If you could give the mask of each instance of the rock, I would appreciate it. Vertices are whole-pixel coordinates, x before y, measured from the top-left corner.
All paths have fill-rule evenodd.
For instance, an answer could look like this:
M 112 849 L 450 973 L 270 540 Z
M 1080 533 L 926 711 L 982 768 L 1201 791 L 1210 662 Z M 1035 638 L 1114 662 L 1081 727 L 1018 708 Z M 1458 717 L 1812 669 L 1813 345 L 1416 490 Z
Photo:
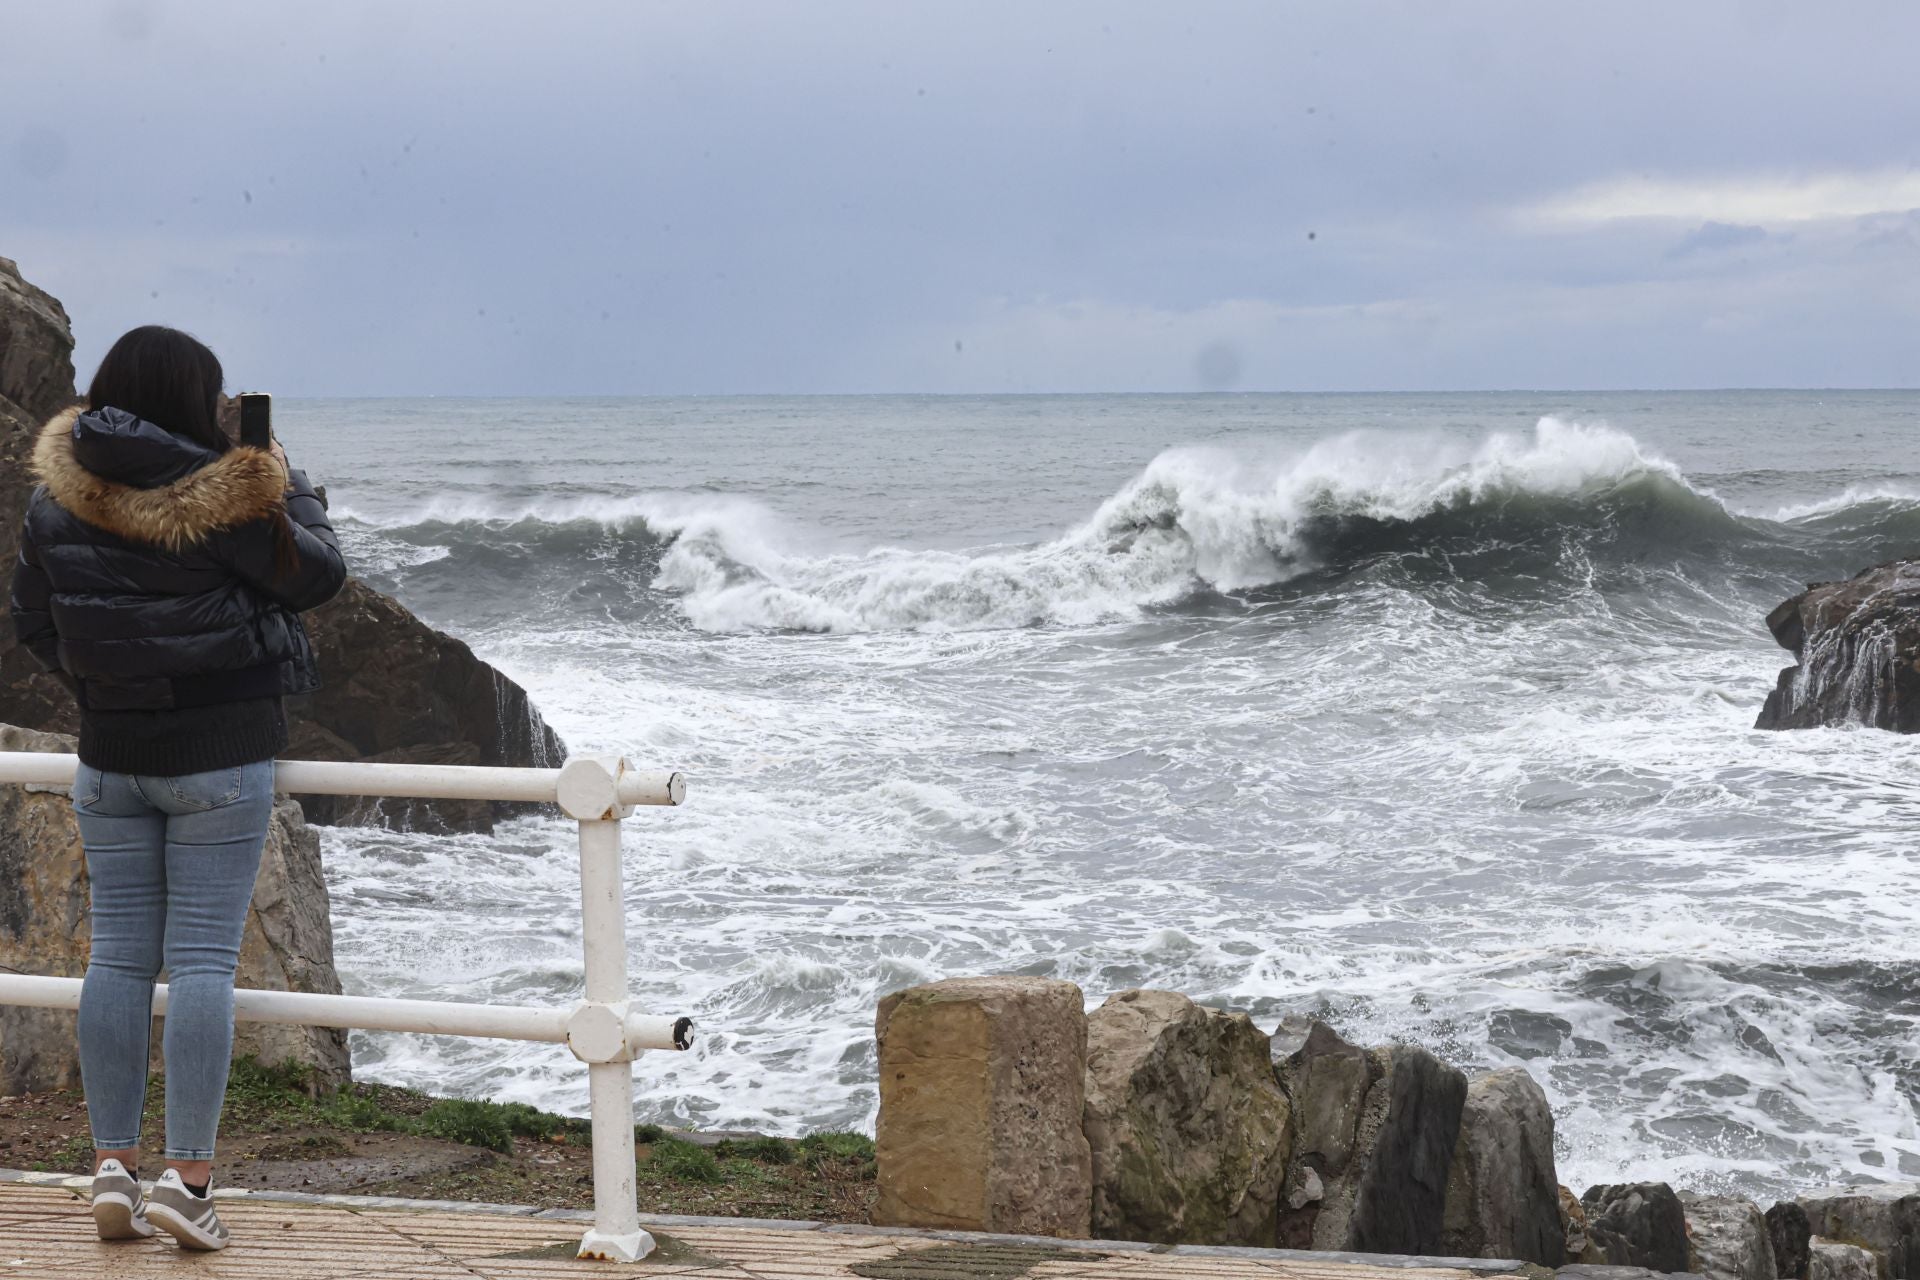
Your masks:
M 1698 1195 L 1684 1192 L 1680 1195 L 1691 1252 L 1689 1270 L 1716 1280 L 1780 1280 L 1766 1216 L 1755 1203 L 1736 1197 Z
M 1811 1231 L 1809 1219 L 1805 1209 L 1793 1202 L 1780 1202 L 1768 1209 L 1765 1214 L 1771 1245 L 1774 1252 L 1778 1280 L 1807 1280 Z
M 889 995 L 877 1012 L 880 1108 L 877 1126 L 878 1200 L 872 1216 L 875 1224 L 1079 1238 L 1089 1236 L 1092 1193 L 1090 1148 L 1082 1130 L 1087 1070 L 1087 1035 L 1083 995 L 1072 982 L 1026 977 L 948 979 Z
M 1810 1239 L 1808 1280 L 1884 1280 L 1880 1261 L 1872 1251 L 1855 1245 L 1826 1239 L 1817 1236 Z
M 90 925 L 85 861 L 70 803 L 65 793 L 0 785 L 0 968 L 27 974 L 80 978 L 85 972 Z M 327 889 L 321 872 L 317 834 L 304 825 L 297 804 L 284 800 L 276 806 L 243 938 L 237 986 L 338 994 L 341 986 L 334 968 Z M 0 1094 L 79 1085 L 79 1071 L 71 1012 L 0 1006 Z M 271 1064 L 292 1060 L 312 1067 L 321 1086 L 338 1086 L 349 1081 L 349 1062 L 344 1031 L 242 1022 L 236 1031 L 234 1052 Z M 73 751 L 73 739 L 0 724 L 0 751 Z
M 1270 1037 L 1272 1056 L 1276 1063 L 1282 1062 L 1302 1049 L 1311 1033 L 1314 1026 L 1319 1025 L 1316 1020 L 1307 1015 L 1296 1013 L 1285 1015 Z
M 565 748 L 518 685 L 475 656 L 464 642 L 424 625 L 396 601 L 352 579 L 337 598 L 306 616 L 324 685 L 294 709 L 355 754 L 348 757 L 318 753 L 305 758 L 381 759 L 523 767 L 556 767 L 565 761 Z M 324 822 L 345 813 L 432 830 L 491 831 L 493 819 L 527 808 L 521 804 L 429 801 L 339 804 L 336 797 L 309 797 L 307 801 Z
M 1700 1280 L 1685 1273 L 1662 1273 L 1641 1267 L 1586 1263 L 1579 1263 L 1561 1267 L 1553 1274 L 1560 1280 Z
M 1513 1259 L 1556 1268 L 1567 1260 L 1566 1239 L 1553 1149 L 1555 1124 L 1545 1092 L 1524 1068 L 1511 1068 L 1479 1077 L 1469 1085 L 1448 1181 L 1441 1252 L 1447 1256 Z
M 372 759 L 528 767 L 556 766 L 565 760 L 565 748 L 518 685 L 475 656 L 465 643 L 425 625 L 394 600 L 352 579 L 336 599 L 307 615 L 325 687 L 311 697 L 289 700 L 290 758 L 345 760 Z M 26 461 L 41 422 L 74 399 L 71 334 L 61 304 L 23 280 L 12 262 L 0 258 L 0 566 L 7 581 L 17 556 L 20 526 L 32 485 Z M 307 821 L 397 826 L 436 831 L 491 831 L 495 818 L 526 809 L 523 805 L 466 801 L 378 801 L 337 797 L 305 797 Z M 78 717 L 71 695 L 14 642 L 11 626 L 0 626 L 0 720 L 45 731 L 75 733 Z
M 1245 1015 L 1202 1008 L 1181 994 L 1135 990 L 1114 995 L 1087 1018 L 1087 1074 L 1084 1128 L 1092 1159 L 1092 1234 L 1099 1238 L 1214 1245 L 1273 1246 L 1281 1187 L 1287 1171 L 1289 1105 L 1273 1074 L 1270 1041 Z
M 1465 1074 L 1417 1046 L 1393 1045 L 1372 1052 L 1383 1074 L 1371 1087 L 1359 1134 L 1371 1157 L 1357 1192 L 1349 1232 L 1352 1251 L 1432 1255 L 1440 1250 L 1447 1179 L 1457 1141 L 1467 1090 Z
M 1920 1184 L 1878 1184 L 1816 1191 L 1798 1198 L 1798 1204 L 1807 1214 L 1812 1235 L 1833 1242 L 1860 1245 L 1883 1256 L 1886 1274 L 1897 1280 L 1920 1280 Z
M 1590 1246 L 1586 1230 L 1586 1217 L 1584 1209 L 1576 1195 L 1563 1184 L 1558 1189 L 1561 1222 L 1563 1227 L 1565 1258 L 1578 1259 L 1585 1255 Z
M 74 393 L 73 341 L 68 317 L 59 301 L 22 278 L 15 261 L 0 257 L 0 394 L 18 415 L 37 425 L 70 403 Z
M 1659 1272 L 1682 1273 L 1689 1268 L 1689 1250 L 1684 1209 L 1674 1191 L 1665 1183 L 1592 1186 L 1581 1199 L 1586 1216 L 1589 1247 L 1582 1261 L 1645 1268 Z
M 334 963 L 329 898 L 322 868 L 319 833 L 304 821 L 300 804 L 283 798 L 277 802 L 254 891 L 237 974 L 237 985 L 256 989 L 339 994 L 342 988 Z M 235 1052 L 271 1064 L 294 1060 L 314 1067 L 323 1088 L 337 1088 L 351 1080 L 346 1031 L 340 1029 L 243 1022 L 236 1027 Z
M 313 820 L 324 825 L 368 826 L 436 833 L 491 831 L 497 806 L 487 801 L 434 800 L 400 797 L 302 796 L 300 801 Z M 480 751 L 471 743 L 423 745 L 364 755 L 335 745 L 333 735 L 319 736 L 319 726 L 308 724 L 305 731 L 291 739 L 286 754 L 289 759 L 456 765 L 480 765 Z
M 83 854 L 66 793 L 0 784 L 0 971 L 59 977 L 83 976 L 89 924 Z M 72 1012 L 0 1005 L 0 1095 L 79 1086 L 80 1080 Z M 69 753 L 75 748 L 71 739 L 0 724 L 0 750 Z
M 1572 1023 L 1554 1014 L 1526 1009 L 1508 1009 L 1494 1012 L 1488 1018 L 1488 1038 L 1490 1044 L 1504 1052 L 1523 1059 L 1532 1059 L 1557 1056 L 1563 1052 L 1574 1032 Z
M 1446 1188 L 1468 1089 L 1464 1075 L 1416 1046 L 1394 1045 L 1369 1051 L 1357 1049 L 1321 1023 L 1309 1032 L 1302 1047 L 1277 1068 L 1294 1109 L 1296 1134 L 1277 1230 L 1280 1246 L 1335 1251 L 1431 1255 L 1441 1252 Z M 1309 1193 L 1316 1178 L 1323 1190 L 1316 1200 Z
M 28 482 L 28 460 L 38 425 L 68 403 L 73 395 L 72 336 L 61 304 L 23 279 L 12 261 L 0 257 L 0 577 L 9 583 L 17 557 L 19 532 L 32 485 Z M 47 730 L 72 731 L 77 728 L 71 695 L 14 641 L 10 623 L 0 623 L 0 720 Z
M 1756 729 L 1788 729 L 1855 723 L 1906 733 L 1920 730 L 1920 562 L 1902 561 L 1879 565 L 1843 582 L 1810 584 L 1808 591 L 1779 605 L 1766 620 L 1778 644 L 1796 654 L 1797 665 L 1783 669 L 1757 720 Z
M 1330 1182 L 1341 1186 L 1342 1204 L 1337 1225 L 1344 1240 L 1345 1219 L 1351 1213 L 1352 1187 L 1364 1162 L 1353 1159 L 1360 1117 L 1374 1073 L 1368 1052 L 1345 1041 L 1328 1025 L 1315 1020 L 1302 1038 L 1296 1029 L 1288 1038 L 1300 1045 L 1275 1070 L 1292 1103 L 1295 1131 L 1283 1208 L 1278 1219 L 1279 1246 L 1304 1249 L 1317 1247 L 1315 1227 L 1322 1215 Z M 1336 1235 L 1334 1217 L 1328 1217 L 1326 1237 Z

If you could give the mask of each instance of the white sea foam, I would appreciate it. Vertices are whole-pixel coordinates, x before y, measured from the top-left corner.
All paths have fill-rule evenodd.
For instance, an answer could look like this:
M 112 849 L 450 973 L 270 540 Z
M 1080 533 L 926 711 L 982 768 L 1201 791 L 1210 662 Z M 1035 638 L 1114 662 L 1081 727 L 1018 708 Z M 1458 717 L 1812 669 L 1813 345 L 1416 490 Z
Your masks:
M 1823 498 L 1782 505 L 1765 513 L 1766 517 L 1781 522 L 1815 519 L 1866 506 L 1881 506 L 1899 509 L 1911 509 L 1920 505 L 1920 492 L 1906 487 L 1881 485 L 1861 486 L 1848 486 L 1842 492 Z
M 475 645 L 522 683 L 577 751 L 614 749 L 690 772 L 689 807 L 639 813 L 626 825 L 633 987 L 644 1008 L 692 1014 L 705 1031 L 693 1053 L 644 1057 L 636 1091 L 647 1119 L 792 1132 L 873 1121 L 872 1007 L 887 990 L 952 974 L 1019 971 L 1074 979 L 1094 1002 L 1130 985 L 1168 988 L 1252 1012 L 1263 1028 L 1293 1010 L 1320 1011 L 1356 1039 L 1411 1038 L 1476 1069 L 1525 1064 L 1550 1091 L 1567 1184 L 1646 1177 L 1761 1196 L 1829 1181 L 1920 1176 L 1911 1062 L 1920 1052 L 1913 939 L 1920 936 L 1920 874 L 1903 837 L 1920 818 L 1913 739 L 1854 731 L 1754 734 L 1752 715 L 1783 662 L 1758 620 L 1789 589 L 1863 537 L 1742 518 L 1621 431 L 1551 422 L 1511 436 L 1347 435 L 1297 448 L 1235 442 L 1153 453 L 1171 433 L 1152 426 L 1140 475 L 1074 485 L 1014 472 L 969 473 L 949 504 L 1037 493 L 1029 508 L 1085 517 L 1061 535 L 956 553 L 895 536 L 837 548 L 835 508 L 692 493 L 444 501 L 433 524 L 389 490 L 365 502 L 366 534 L 455 548 L 455 557 L 397 575 L 440 588 L 475 542 L 530 562 L 523 619 L 489 597 Z M 531 817 L 489 839 L 326 833 L 343 973 L 354 990 L 561 1004 L 580 993 L 575 856 L 566 824 Z M 365 1077 L 582 1110 L 579 1066 L 557 1048 L 371 1035 L 355 1041 Z M 1411 561 L 1448 530 L 1487 527 L 1489 542 L 1548 550 L 1442 575 L 1349 572 L 1284 591 L 1157 611 L 1153 603 L 1297 575 L 1325 551 L 1324 518 L 1425 523 L 1366 543 Z M 594 608 L 537 613 L 536 590 L 580 591 Z M 601 613 L 629 589 L 655 609 L 638 623 Z M 1041 522 L 981 518 L 982 542 Z M 1637 544 L 1608 543 L 1635 518 L 1650 529 Z M 863 470 L 836 493 L 876 491 Z

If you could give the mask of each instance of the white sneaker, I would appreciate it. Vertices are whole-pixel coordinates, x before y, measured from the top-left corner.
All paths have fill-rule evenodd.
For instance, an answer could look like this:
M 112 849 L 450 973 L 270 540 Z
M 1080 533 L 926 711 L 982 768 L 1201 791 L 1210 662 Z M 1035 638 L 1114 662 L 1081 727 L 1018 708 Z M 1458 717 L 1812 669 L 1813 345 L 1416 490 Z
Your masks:
M 101 1240 L 142 1239 L 152 1237 L 156 1230 L 145 1214 L 146 1207 L 139 1183 L 116 1158 L 103 1161 L 93 1178 L 91 1200 L 98 1235 Z
M 211 1251 L 222 1249 L 229 1243 L 229 1233 L 217 1216 L 210 1195 L 196 1196 L 187 1187 L 177 1170 L 169 1168 L 155 1184 L 145 1212 L 151 1223 L 171 1235 L 181 1247 L 194 1250 Z

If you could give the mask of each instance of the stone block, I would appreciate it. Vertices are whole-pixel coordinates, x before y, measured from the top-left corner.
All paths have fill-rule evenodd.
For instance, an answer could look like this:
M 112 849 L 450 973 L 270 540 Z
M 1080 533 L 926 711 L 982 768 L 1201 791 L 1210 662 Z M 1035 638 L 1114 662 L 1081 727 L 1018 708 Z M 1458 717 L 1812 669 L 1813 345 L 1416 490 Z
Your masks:
M 1092 1188 L 1090 1149 L 1082 1129 L 1085 1098 L 1087 1038 L 1083 995 L 1071 982 L 1025 977 L 948 979 L 890 995 L 881 1002 L 875 1023 L 879 1047 L 880 1107 L 877 1129 L 878 1197 L 872 1221 L 877 1225 L 911 1226 L 1025 1235 L 1084 1238 L 1089 1235 Z

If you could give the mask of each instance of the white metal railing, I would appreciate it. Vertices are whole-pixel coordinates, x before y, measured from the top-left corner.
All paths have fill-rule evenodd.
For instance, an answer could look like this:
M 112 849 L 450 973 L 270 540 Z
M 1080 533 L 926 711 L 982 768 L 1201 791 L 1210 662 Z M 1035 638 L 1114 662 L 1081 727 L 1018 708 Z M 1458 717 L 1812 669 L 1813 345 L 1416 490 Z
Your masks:
M 629 1002 L 619 823 L 636 806 L 671 806 L 683 802 L 684 782 L 679 773 L 633 771 L 623 757 L 570 758 L 560 769 L 295 761 L 276 761 L 276 792 L 289 793 L 555 803 L 579 824 L 585 998 L 569 1010 L 237 989 L 234 1004 L 237 1020 L 565 1043 L 589 1070 L 595 1217 L 579 1246 L 579 1257 L 635 1262 L 651 1252 L 655 1241 L 639 1224 L 635 1182 L 632 1060 L 647 1049 L 687 1049 L 691 1042 L 691 1019 L 640 1013 Z M 79 760 L 71 754 L 0 751 L 0 783 L 71 787 Z M 77 1009 L 82 980 L 0 973 L 0 1005 Z M 164 1014 L 168 988 L 157 985 L 153 1012 Z

